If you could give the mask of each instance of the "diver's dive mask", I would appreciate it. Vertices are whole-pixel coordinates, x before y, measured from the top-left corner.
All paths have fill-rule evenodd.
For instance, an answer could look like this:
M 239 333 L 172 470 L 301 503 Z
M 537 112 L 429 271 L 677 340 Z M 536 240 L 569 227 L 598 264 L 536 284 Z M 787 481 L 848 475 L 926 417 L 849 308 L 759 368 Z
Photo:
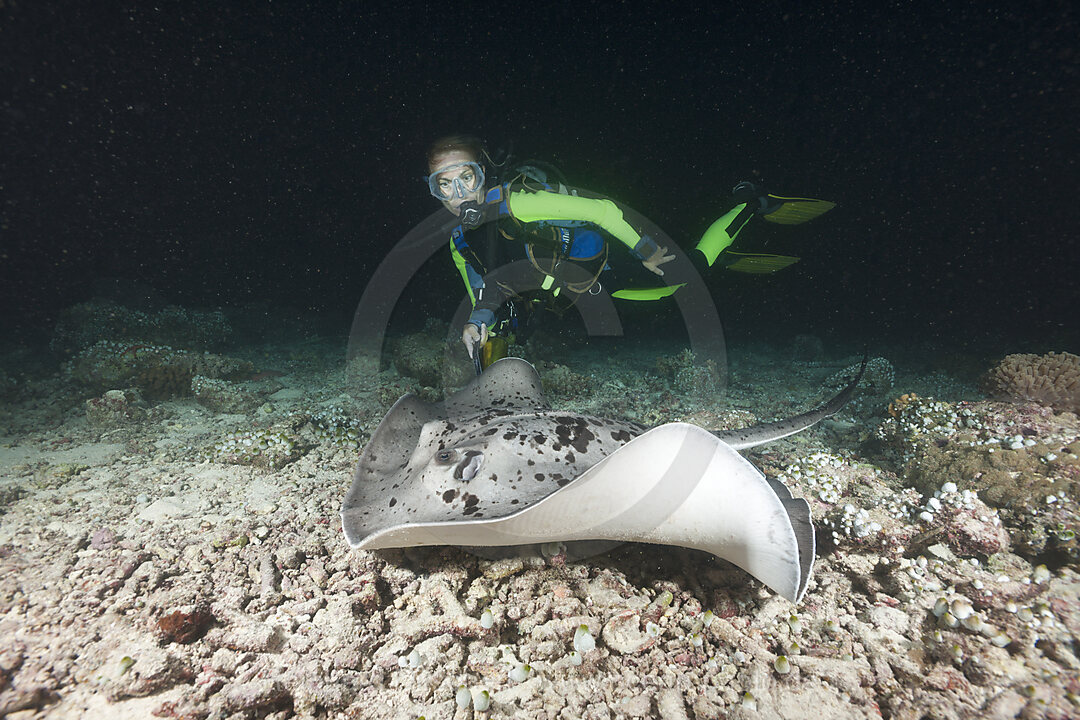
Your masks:
M 427 178 L 429 189 L 433 197 L 441 201 L 447 201 L 457 198 L 462 198 L 471 193 L 475 192 L 483 186 L 485 181 L 485 177 L 482 167 L 476 162 L 471 161 L 462 163 L 455 163 L 438 169 L 430 174 Z

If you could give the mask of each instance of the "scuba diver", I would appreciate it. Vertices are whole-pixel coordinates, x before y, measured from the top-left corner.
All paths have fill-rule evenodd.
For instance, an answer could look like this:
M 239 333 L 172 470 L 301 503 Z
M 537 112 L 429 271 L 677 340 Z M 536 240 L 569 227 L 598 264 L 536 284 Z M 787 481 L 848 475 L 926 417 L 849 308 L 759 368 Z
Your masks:
M 664 266 L 678 257 L 627 220 L 625 211 L 612 200 L 567 187 L 556 169 L 537 162 L 514 166 L 503 183 L 488 180 L 499 168 L 477 137 L 457 135 L 436 140 L 427 153 L 429 192 L 460 220 L 450 237 L 451 254 L 469 295 L 473 309 L 462 331 L 462 340 L 478 371 L 505 354 L 505 335 L 517 327 L 520 314 L 541 300 L 558 315 L 574 304 L 583 293 L 599 293 L 601 275 L 611 270 L 619 254 L 610 252 L 611 245 L 624 245 L 628 255 L 656 277 L 665 275 Z M 788 256 L 736 253 L 727 249 L 755 215 L 773 223 L 800 224 L 833 209 L 835 203 L 807 198 L 789 198 L 769 194 L 749 182 L 740 182 L 733 190 L 734 206 L 709 227 L 688 257 L 699 272 L 718 266 L 746 273 L 769 273 L 787 266 L 800 259 Z M 653 300 L 672 295 L 682 284 L 636 289 L 622 289 L 609 293 L 612 297 L 633 300 Z M 502 165 L 512 165 L 507 157 Z

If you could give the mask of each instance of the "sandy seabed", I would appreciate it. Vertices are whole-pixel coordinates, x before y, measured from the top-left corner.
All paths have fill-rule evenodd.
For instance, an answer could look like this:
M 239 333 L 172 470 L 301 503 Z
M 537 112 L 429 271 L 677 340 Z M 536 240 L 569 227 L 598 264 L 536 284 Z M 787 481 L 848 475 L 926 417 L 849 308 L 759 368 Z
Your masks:
M 630 544 L 576 563 L 555 552 L 489 561 L 452 547 L 368 552 L 349 550 L 337 515 L 358 454 L 355 446 L 312 440 L 298 459 L 276 470 L 207 460 L 222 437 L 280 423 L 338 403 L 354 408 L 370 433 L 386 407 L 375 400 L 381 377 L 349 399 L 338 371 L 319 372 L 283 362 L 282 388 L 248 416 L 213 413 L 189 398 L 159 403 L 133 426 L 90 427 L 80 395 L 61 380 L 38 382 L 35 391 L 3 406 L 0 446 L 0 716 L 20 720 L 64 718 L 595 718 L 1030 718 L 1079 716 L 1080 581 L 1071 564 L 1046 570 L 1012 552 L 994 513 L 979 502 L 927 523 L 886 513 L 890 474 L 831 444 L 829 431 L 816 429 L 752 458 L 772 474 L 784 475 L 796 494 L 814 498 L 815 516 L 838 517 L 835 507 L 855 502 L 878 518 L 880 527 L 860 538 L 837 526 L 837 542 L 822 546 L 807 596 L 797 609 L 730 564 L 691 550 Z M 1076 416 L 1062 413 L 1042 431 L 1067 444 L 1078 437 Z M 844 490 L 833 499 L 804 481 L 815 462 Z M 999 543 L 994 554 L 968 550 L 981 542 Z M 971 543 L 953 542 L 961 524 Z M 765 381 L 757 400 L 772 396 Z

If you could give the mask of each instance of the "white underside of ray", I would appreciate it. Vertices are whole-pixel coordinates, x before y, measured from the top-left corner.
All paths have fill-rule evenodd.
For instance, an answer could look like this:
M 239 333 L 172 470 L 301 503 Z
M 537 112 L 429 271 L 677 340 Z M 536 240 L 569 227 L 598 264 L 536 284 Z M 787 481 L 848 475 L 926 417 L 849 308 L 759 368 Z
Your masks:
M 771 589 L 794 602 L 798 600 L 801 583 L 798 543 L 785 507 L 759 471 L 733 449 L 700 427 L 674 422 L 644 433 L 596 464 L 577 479 L 528 508 L 502 518 L 395 525 L 368 536 L 353 547 L 371 549 L 427 545 L 500 546 L 576 540 L 616 540 L 675 545 L 708 551 L 742 568 Z

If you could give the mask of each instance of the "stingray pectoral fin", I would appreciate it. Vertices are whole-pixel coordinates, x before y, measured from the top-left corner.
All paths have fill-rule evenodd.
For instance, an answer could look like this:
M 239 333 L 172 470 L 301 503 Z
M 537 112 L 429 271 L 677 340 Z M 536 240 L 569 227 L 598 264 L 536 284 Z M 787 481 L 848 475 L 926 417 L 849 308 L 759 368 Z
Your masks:
M 778 593 L 797 603 L 812 565 L 813 542 L 808 507 L 802 516 L 798 501 L 780 497 L 755 467 L 709 432 L 692 425 L 673 423 L 648 431 L 611 454 L 569 484 L 527 508 L 504 518 L 399 525 L 376 532 L 352 546 L 369 549 L 435 544 L 493 546 L 581 540 L 620 540 L 675 545 L 704 550 L 739 566 Z M 792 502 L 797 517 L 794 523 L 785 505 Z M 802 558 L 799 551 L 809 549 L 810 558 Z M 809 546 L 804 533 L 810 532 Z
M 800 599 L 813 562 L 813 533 L 807 505 L 804 514 L 799 512 L 799 501 L 794 501 L 795 520 L 789 514 L 790 493 L 782 499 L 755 466 L 710 433 L 694 425 L 672 423 L 647 432 L 600 462 L 565 490 L 580 488 L 580 498 L 566 497 L 568 506 L 594 507 L 617 495 L 621 502 L 597 511 L 596 537 L 677 545 L 703 550 L 735 564 L 793 603 Z M 556 499 L 553 495 L 538 505 L 538 509 Z M 802 556 L 803 547 L 810 551 L 807 558 Z
M 801 600 L 811 576 L 816 552 L 816 537 L 812 522 L 809 505 L 805 499 L 799 498 L 781 499 L 793 528 L 799 548 L 800 570 L 800 583 L 795 602 Z

